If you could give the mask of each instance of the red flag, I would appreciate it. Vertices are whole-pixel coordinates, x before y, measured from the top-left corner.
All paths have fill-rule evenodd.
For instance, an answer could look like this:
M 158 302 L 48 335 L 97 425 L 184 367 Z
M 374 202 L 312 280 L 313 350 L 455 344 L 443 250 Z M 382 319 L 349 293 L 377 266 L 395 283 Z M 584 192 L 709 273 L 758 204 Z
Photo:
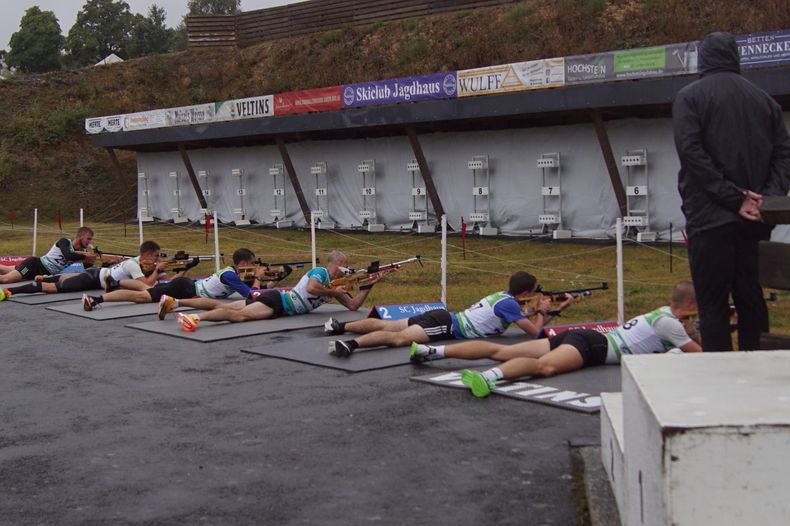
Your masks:
M 62 224 L 62 220 L 60 211 L 58 211 L 56 215 L 56 223 L 58 226 L 61 232 L 63 231 Z
M 688 238 L 684 229 L 681 229 L 680 231 L 683 239 L 684 245 L 688 246 Z
M 8 218 L 11 224 L 12 230 L 14 227 L 14 221 L 16 220 L 17 216 L 16 211 L 12 210 L 8 210 Z
M 208 238 L 212 227 L 211 223 L 212 219 L 211 215 L 207 213 L 205 216 L 205 242 L 208 243 Z

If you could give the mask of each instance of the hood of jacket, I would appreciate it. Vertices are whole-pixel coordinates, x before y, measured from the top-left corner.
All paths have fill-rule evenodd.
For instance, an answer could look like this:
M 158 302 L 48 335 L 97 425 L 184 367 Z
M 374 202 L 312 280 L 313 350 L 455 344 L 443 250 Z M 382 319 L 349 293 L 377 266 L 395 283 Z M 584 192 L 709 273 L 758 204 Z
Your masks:
M 740 58 L 737 44 L 734 37 L 731 34 L 722 32 L 715 32 L 708 35 L 703 41 L 700 47 L 699 56 L 699 69 L 703 76 L 714 73 L 725 72 L 731 72 L 740 73 Z

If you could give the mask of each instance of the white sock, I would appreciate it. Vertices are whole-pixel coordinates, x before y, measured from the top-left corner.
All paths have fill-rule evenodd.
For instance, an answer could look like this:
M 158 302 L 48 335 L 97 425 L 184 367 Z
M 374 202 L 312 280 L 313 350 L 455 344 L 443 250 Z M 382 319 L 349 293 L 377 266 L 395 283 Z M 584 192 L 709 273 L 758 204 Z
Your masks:
M 172 307 L 174 308 L 178 308 L 179 306 L 179 300 L 175 298 Z
M 482 376 L 487 380 L 496 381 L 503 378 L 503 372 L 498 368 L 496 367 L 482 372 Z
M 419 354 L 423 356 L 429 356 L 437 359 L 440 358 L 444 358 L 445 345 L 438 346 L 434 346 L 419 344 L 418 349 Z

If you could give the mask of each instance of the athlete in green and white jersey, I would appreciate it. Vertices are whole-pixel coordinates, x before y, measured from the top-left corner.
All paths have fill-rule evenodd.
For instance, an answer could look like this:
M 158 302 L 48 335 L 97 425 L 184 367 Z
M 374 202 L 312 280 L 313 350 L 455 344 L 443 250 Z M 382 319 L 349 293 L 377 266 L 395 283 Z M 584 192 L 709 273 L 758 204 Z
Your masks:
M 14 267 L 0 265 L 0 284 L 7 284 L 14 283 L 24 280 L 32 280 L 38 275 L 44 275 L 57 274 L 73 262 L 82 262 L 89 266 L 94 264 L 95 256 L 88 256 L 75 253 L 77 251 L 83 251 L 89 247 L 94 235 L 92 229 L 80 226 L 73 240 L 64 237 L 57 241 L 43 257 L 29 257 Z
M 455 313 L 442 309 L 433 310 L 403 320 L 389 321 L 372 318 L 343 323 L 330 318 L 325 325 L 325 334 L 339 335 L 348 332 L 363 335 L 350 340 L 334 340 L 329 343 L 328 353 L 345 358 L 359 348 L 386 346 L 394 347 L 407 345 L 412 341 L 423 343 L 446 339 L 466 339 L 496 336 L 504 332 L 511 323 L 515 324 L 526 333 L 534 337 L 540 329 L 550 318 L 551 301 L 545 298 L 539 302 L 535 322 L 528 320 L 519 303 L 531 298 L 537 286 L 537 279 L 527 272 L 519 271 L 510 276 L 508 290 L 495 293 L 483 298 L 464 311 Z M 573 299 L 569 298 L 559 306 L 557 310 L 564 310 Z
M 680 348 L 692 341 L 681 321 L 674 315 L 671 306 L 664 306 L 642 315 L 636 317 L 606 334 L 608 346 L 606 363 L 620 363 L 621 354 L 645 354 L 666 352 L 674 348 Z
M 463 371 L 461 381 L 467 385 L 475 396 L 482 397 L 488 395 L 499 379 L 511 379 L 527 376 L 546 377 L 587 367 L 619 362 L 622 354 L 662 353 L 676 347 L 683 352 L 701 352 L 701 347 L 686 332 L 681 321 L 697 314 L 697 306 L 693 286 L 690 281 L 682 281 L 673 288 L 671 306 L 660 308 L 635 318 L 617 328 L 607 336 L 593 330 L 569 330 L 549 339 L 532 340 L 513 345 L 503 345 L 488 341 L 473 341 L 447 346 L 430 346 L 413 343 L 410 356 L 414 363 L 443 358 L 478 359 L 491 359 L 503 362 L 500 366 L 481 372 L 470 370 Z
M 223 321 L 240 322 L 256 320 L 272 319 L 285 315 L 298 315 L 308 313 L 333 298 L 352 312 L 359 309 L 369 294 L 372 286 L 360 290 L 359 294 L 352 298 L 347 292 L 329 287 L 331 281 L 344 275 L 343 268 L 347 266 L 347 258 L 342 252 L 334 251 L 328 256 L 326 268 L 320 267 L 308 271 L 290 291 L 280 291 L 275 289 L 253 290 L 245 300 L 224 304 L 201 299 L 179 300 L 180 305 L 210 310 L 200 314 L 177 314 L 177 320 L 185 331 L 190 332 L 196 330 L 200 321 Z

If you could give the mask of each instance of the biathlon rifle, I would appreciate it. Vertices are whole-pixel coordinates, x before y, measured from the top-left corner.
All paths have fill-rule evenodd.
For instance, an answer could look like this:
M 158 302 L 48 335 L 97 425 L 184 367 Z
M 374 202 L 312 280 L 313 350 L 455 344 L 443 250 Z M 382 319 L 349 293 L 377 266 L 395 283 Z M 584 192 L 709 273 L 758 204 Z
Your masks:
M 422 267 L 421 257 L 417 254 L 416 256 L 405 260 L 381 266 L 379 261 L 374 261 L 365 269 L 344 269 L 344 276 L 332 280 L 329 286 L 330 288 L 343 290 L 349 292 L 356 286 L 361 288 L 370 285 L 372 281 L 385 275 L 398 270 L 404 265 L 409 263 L 418 262 Z
M 243 281 L 249 281 L 256 277 L 263 281 L 280 281 L 286 278 L 292 272 L 293 268 L 303 268 L 307 265 L 312 264 L 312 261 L 302 261 L 273 263 L 263 262 L 259 257 L 252 266 L 241 266 L 236 268 L 239 278 Z M 320 262 L 317 257 L 315 263 Z
M 601 286 L 553 291 L 547 290 L 543 290 L 540 285 L 536 288 L 536 293 L 542 294 L 546 297 L 550 297 L 552 301 L 560 302 L 565 300 L 567 295 L 571 295 L 574 299 L 578 299 L 591 296 L 593 290 L 609 290 L 608 282 L 602 282 Z
M 216 255 L 203 255 L 191 256 L 184 251 L 178 251 L 171 257 L 167 257 L 166 253 L 161 253 L 157 262 L 148 264 L 141 265 L 143 272 L 151 272 L 163 262 L 166 263 L 165 270 L 176 272 L 180 272 L 188 270 L 196 266 L 203 261 L 213 261 Z M 220 258 L 225 257 L 221 253 Z
M 97 260 L 98 260 L 104 265 L 113 265 L 119 263 L 123 260 L 136 257 L 132 255 L 103 252 L 99 248 L 92 245 L 89 245 L 86 250 L 80 251 L 74 251 L 74 253 L 88 257 L 88 256 L 92 256 Z

